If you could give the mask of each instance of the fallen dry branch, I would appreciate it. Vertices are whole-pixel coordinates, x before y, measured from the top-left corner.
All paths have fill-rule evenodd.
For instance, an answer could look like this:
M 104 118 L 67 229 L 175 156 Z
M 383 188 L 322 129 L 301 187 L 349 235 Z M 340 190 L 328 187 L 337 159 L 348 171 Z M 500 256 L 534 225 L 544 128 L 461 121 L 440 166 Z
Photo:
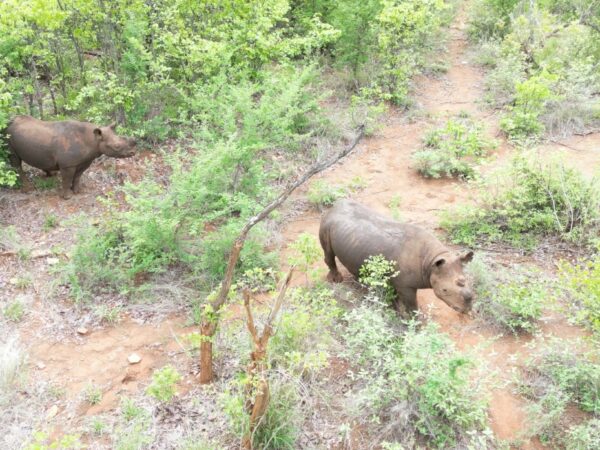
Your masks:
M 235 267 L 249 231 L 257 224 L 266 218 L 271 212 L 277 208 L 299 187 L 315 175 L 330 167 L 352 152 L 364 135 L 364 125 L 361 125 L 352 143 L 345 149 L 330 159 L 316 163 L 312 166 L 300 177 L 288 185 L 281 194 L 256 215 L 249 219 L 234 242 L 229 256 L 224 278 L 217 296 L 205 308 L 200 331 L 202 336 L 200 351 L 200 384 L 212 383 L 214 377 L 212 359 L 212 341 L 218 326 L 218 314 L 227 299 L 232 284 Z
M 242 446 L 246 449 L 253 449 L 252 436 L 268 408 L 270 397 L 269 385 L 265 375 L 267 350 L 269 340 L 273 333 L 273 324 L 284 301 L 286 292 L 292 277 L 294 266 L 292 266 L 282 284 L 276 301 L 271 310 L 260 336 L 255 326 L 250 303 L 250 295 L 248 291 L 244 290 L 244 304 L 247 315 L 247 327 L 253 341 L 253 349 L 247 371 L 249 380 L 246 390 L 245 408 L 250 416 L 248 433 L 243 437 Z

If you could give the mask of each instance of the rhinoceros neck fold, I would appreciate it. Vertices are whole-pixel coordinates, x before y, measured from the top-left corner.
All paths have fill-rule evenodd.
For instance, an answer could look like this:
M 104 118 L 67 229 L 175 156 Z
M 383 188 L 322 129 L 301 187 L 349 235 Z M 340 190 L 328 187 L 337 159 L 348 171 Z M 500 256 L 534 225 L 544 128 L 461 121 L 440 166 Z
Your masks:
M 436 248 L 432 248 L 428 253 L 427 257 L 423 258 L 422 274 L 423 278 L 423 282 L 426 288 L 432 288 L 431 282 L 430 280 L 433 268 L 434 262 L 437 258 L 446 254 L 450 255 L 450 251 L 441 244 Z

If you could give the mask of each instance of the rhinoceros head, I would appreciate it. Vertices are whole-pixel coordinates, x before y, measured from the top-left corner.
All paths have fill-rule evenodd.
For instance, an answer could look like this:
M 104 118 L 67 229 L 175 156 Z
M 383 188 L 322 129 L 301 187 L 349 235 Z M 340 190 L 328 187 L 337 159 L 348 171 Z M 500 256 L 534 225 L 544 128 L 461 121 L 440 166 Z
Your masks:
M 471 261 L 474 253 L 470 251 L 462 255 L 458 255 L 450 253 L 445 253 L 435 258 L 432 265 L 430 280 L 431 285 L 436 295 L 441 299 L 449 306 L 455 310 L 462 313 L 466 313 L 470 311 L 472 306 L 473 292 L 467 281 L 463 271 L 463 265 Z
M 119 158 L 130 157 L 135 154 L 136 139 L 118 136 L 115 132 L 116 123 L 113 123 L 108 126 L 95 128 L 93 131 L 98 144 L 99 151 L 107 156 Z

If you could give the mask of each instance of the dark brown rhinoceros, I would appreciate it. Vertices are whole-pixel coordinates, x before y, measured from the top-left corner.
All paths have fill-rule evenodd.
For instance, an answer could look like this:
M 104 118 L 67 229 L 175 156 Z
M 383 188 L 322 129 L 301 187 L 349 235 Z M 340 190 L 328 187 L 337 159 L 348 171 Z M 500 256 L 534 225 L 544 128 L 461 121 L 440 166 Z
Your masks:
M 44 121 L 28 116 L 16 116 L 7 127 L 9 154 L 12 165 L 16 168 L 23 183 L 27 183 L 21 165 L 22 161 L 49 174 L 53 171 L 59 170 L 62 177 L 62 197 L 67 199 L 80 191 L 80 180 L 81 176 L 94 160 L 103 154 L 108 156 L 119 158 L 134 156 L 135 140 L 131 138 L 120 137 L 115 134 L 115 124 L 100 127 L 90 123 L 75 121 L 60 121 L 52 122 Z
M 398 274 L 391 281 L 397 293 L 395 304 L 396 310 L 402 315 L 413 313 L 417 310 L 416 293 L 417 289 L 433 288 L 435 294 L 454 310 L 464 313 L 470 311 L 473 296 L 463 272 L 463 264 L 472 260 L 473 251 L 460 256 L 453 253 L 429 232 L 417 226 L 398 222 L 384 216 L 356 202 L 348 200 L 340 200 L 322 217 L 319 233 L 320 240 L 325 256 L 325 261 L 330 270 L 328 280 L 337 282 L 341 281 L 342 277 L 336 265 L 335 256 L 357 279 L 361 265 L 371 256 L 380 255 L 395 263 Z

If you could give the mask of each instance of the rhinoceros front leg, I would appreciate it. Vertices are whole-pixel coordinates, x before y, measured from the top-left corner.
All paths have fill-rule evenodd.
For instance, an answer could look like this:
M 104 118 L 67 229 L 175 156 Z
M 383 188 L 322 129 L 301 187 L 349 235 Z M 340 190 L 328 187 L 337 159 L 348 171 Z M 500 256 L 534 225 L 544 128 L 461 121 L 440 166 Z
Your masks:
M 81 191 L 81 185 L 80 183 L 81 177 L 84 172 L 89 166 L 89 164 L 85 166 L 77 168 L 77 169 L 74 176 L 73 183 L 73 192 L 78 195 Z
M 60 169 L 62 180 L 62 190 L 61 195 L 63 199 L 70 199 L 73 195 L 72 187 L 76 171 L 76 167 L 71 167 L 67 168 L 62 168 Z
M 416 313 L 418 309 L 417 305 L 416 294 L 417 290 L 412 288 L 396 288 L 397 296 L 394 303 L 395 308 L 397 312 L 400 316 L 404 318 L 409 319 Z

